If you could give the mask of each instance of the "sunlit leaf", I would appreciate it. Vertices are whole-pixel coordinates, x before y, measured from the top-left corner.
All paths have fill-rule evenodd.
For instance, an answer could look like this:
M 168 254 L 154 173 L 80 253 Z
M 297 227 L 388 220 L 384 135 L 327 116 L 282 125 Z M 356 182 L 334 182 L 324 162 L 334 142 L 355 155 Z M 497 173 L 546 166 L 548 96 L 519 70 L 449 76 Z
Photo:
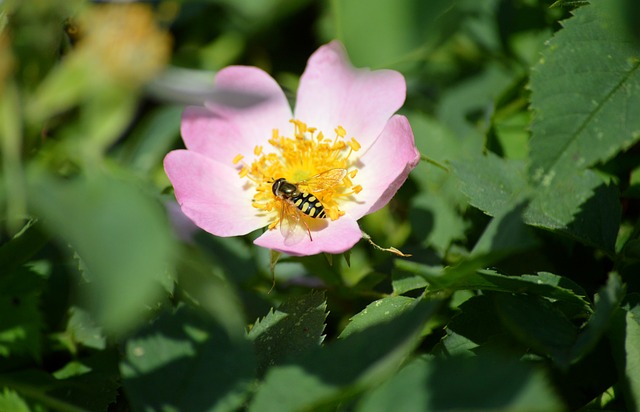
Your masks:
M 606 251 L 613 251 L 619 222 L 620 207 L 615 190 L 608 189 L 596 174 L 588 170 L 567 172 L 562 179 L 557 179 L 548 185 L 533 186 L 526 174 L 525 165 L 519 161 L 502 159 L 490 153 L 484 156 L 454 163 L 454 171 L 460 180 L 462 190 L 469 198 L 470 203 L 491 216 L 495 216 L 505 208 L 512 207 L 523 202 L 529 202 L 523 213 L 524 222 L 531 225 L 559 231 L 575 238 L 587 244 L 601 248 Z
M 5 387 L 3 391 L 0 395 L 0 410 L 19 412 L 29 412 L 31 411 L 25 400 L 13 391 Z
M 341 333 L 339 338 L 345 338 L 354 333 L 363 331 L 372 326 L 377 324 L 391 321 L 395 317 L 412 308 L 416 304 L 416 300 L 412 298 L 400 296 L 395 296 L 381 299 L 373 302 L 367 306 L 364 310 L 352 317 L 349 323 Z
M 577 168 L 583 169 L 608 159 L 640 139 L 640 118 L 632 114 L 634 108 L 640 106 L 640 54 L 638 46 L 624 21 L 620 11 L 629 4 L 629 0 L 612 0 L 603 2 L 594 2 L 575 11 L 574 16 L 563 23 L 563 27 L 548 43 L 538 64 L 534 67 L 531 78 L 532 106 L 535 114 L 532 130 L 530 172 L 535 181 L 549 187 L 556 180 L 564 180 L 566 174 Z
M 106 339 L 103 332 L 100 327 L 95 324 L 95 322 L 87 311 L 79 307 L 75 306 L 70 308 L 70 314 L 67 327 L 67 332 L 73 341 L 87 347 L 98 349 L 105 349 L 106 345 Z
M 400 295 L 412 290 L 423 288 L 428 284 L 424 278 L 418 275 L 413 274 L 408 272 L 398 271 L 394 271 L 392 274 L 393 278 L 392 283 L 394 294 Z

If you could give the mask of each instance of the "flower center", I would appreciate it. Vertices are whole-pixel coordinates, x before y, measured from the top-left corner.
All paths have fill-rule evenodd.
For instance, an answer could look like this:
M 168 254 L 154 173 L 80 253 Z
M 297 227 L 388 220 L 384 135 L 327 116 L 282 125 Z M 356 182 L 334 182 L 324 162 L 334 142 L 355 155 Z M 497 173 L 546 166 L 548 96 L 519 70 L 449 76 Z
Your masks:
M 297 207 L 302 217 L 308 221 L 318 214 L 311 213 L 311 205 L 305 210 L 303 202 L 296 206 L 296 196 L 303 196 L 305 200 L 315 197 L 319 200 L 326 214 L 333 221 L 345 214 L 338 206 L 342 201 L 347 200 L 362 190 L 361 185 L 354 185 L 352 179 L 358 174 L 354 159 L 350 159 L 352 153 L 360 150 L 360 145 L 354 137 L 346 141 L 347 133 L 341 125 L 335 128 L 335 138 L 326 138 L 323 133 L 299 120 L 291 120 L 293 127 L 293 137 L 283 135 L 275 128 L 268 142 L 271 150 L 263 150 L 263 146 L 255 146 L 254 151 L 255 159 L 250 165 L 242 161 L 238 176 L 246 178 L 255 191 L 252 202 L 253 206 L 261 212 L 273 215 L 269 229 L 276 227 L 280 221 L 283 207 Z M 280 192 L 274 185 L 278 179 L 283 179 L 297 188 L 301 194 L 288 196 L 284 192 Z M 244 156 L 240 154 L 233 159 L 234 164 L 239 164 Z M 288 201 L 293 205 L 284 205 Z

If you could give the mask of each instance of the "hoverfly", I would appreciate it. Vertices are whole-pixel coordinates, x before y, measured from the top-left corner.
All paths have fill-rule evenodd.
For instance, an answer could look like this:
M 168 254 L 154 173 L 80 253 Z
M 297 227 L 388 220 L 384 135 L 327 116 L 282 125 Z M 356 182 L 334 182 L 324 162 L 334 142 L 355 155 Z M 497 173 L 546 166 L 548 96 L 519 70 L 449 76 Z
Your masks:
M 278 178 L 273 182 L 272 189 L 274 196 L 281 200 L 280 230 L 285 240 L 285 244 L 290 245 L 298 243 L 304 236 L 304 232 L 297 229 L 301 221 L 312 241 L 310 229 L 302 217 L 303 214 L 315 219 L 325 219 L 327 215 L 323 205 L 314 194 L 334 187 L 340 183 L 347 173 L 347 169 L 335 168 L 326 171 L 299 182 L 290 182 L 283 178 Z

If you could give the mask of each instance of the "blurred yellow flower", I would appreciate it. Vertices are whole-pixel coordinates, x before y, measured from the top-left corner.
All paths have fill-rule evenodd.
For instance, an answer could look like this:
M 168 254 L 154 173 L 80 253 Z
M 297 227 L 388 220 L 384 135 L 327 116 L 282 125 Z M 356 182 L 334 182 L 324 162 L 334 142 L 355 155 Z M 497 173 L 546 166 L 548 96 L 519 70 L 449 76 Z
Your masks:
M 82 59 L 84 64 L 88 64 L 98 72 L 118 82 L 128 83 L 132 85 L 139 85 L 154 76 L 162 69 L 169 59 L 171 51 L 171 39 L 167 32 L 159 29 L 155 23 L 153 14 L 149 6 L 141 4 L 111 4 L 92 7 L 80 16 L 78 23 L 80 34 L 80 39 L 74 52 L 73 59 Z

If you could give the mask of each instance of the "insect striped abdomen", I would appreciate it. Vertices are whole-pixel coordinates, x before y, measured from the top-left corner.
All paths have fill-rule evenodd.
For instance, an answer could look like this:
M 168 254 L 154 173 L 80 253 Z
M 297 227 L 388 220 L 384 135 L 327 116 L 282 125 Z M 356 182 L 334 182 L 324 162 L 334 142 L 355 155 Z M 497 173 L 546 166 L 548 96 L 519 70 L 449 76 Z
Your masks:
M 294 206 L 298 208 L 301 212 L 313 218 L 326 218 L 326 213 L 322 204 L 313 194 L 301 192 L 299 195 L 295 196 L 290 199 Z

